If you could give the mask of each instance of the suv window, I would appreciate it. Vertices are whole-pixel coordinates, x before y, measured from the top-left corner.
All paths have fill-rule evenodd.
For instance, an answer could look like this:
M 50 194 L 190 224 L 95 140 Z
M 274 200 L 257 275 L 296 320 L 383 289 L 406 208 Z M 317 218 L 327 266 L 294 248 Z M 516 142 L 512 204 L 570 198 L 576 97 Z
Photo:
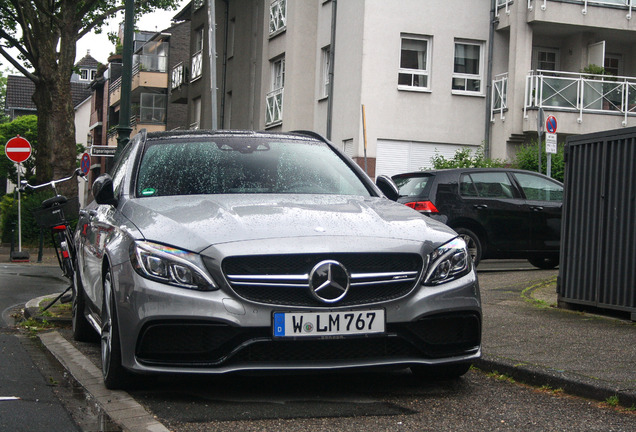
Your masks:
M 460 195 L 466 197 L 499 198 L 513 198 L 513 187 L 508 176 L 505 172 L 477 172 L 479 173 L 462 174 L 460 180 Z
M 514 173 L 514 174 L 525 195 L 527 200 L 558 201 L 563 201 L 563 187 L 560 185 L 544 178 L 530 174 Z

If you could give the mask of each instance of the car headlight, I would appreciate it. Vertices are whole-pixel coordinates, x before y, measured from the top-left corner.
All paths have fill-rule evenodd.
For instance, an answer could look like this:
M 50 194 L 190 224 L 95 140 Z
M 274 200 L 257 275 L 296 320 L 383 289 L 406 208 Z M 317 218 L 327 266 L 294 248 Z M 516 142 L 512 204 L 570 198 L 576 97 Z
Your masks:
M 189 289 L 204 291 L 214 290 L 218 288 L 210 277 L 197 266 L 200 261 L 200 257 L 196 254 L 155 243 L 143 241 L 136 241 L 131 245 L 130 256 L 132 265 L 138 274 L 146 278 L 171 285 Z
M 437 248 L 429 257 L 429 266 L 423 284 L 426 285 L 435 285 L 447 282 L 458 278 L 470 272 L 472 264 L 472 261 L 468 252 L 466 242 L 462 239 L 458 237 Z

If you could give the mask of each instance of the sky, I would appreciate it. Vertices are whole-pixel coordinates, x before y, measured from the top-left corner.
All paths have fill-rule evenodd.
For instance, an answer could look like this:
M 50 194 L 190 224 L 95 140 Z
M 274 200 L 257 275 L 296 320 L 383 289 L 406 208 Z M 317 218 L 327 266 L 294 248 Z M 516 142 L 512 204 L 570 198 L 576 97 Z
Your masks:
M 103 64 L 107 64 L 107 59 L 109 55 L 115 51 L 115 47 L 108 39 L 107 34 L 110 32 L 118 32 L 119 25 L 124 19 L 124 14 L 122 10 L 116 17 L 109 20 L 103 27 L 103 32 L 100 34 L 88 34 L 78 41 L 76 51 L 76 62 L 85 56 L 88 50 L 90 50 L 90 55 L 99 62 Z M 175 11 L 159 11 L 142 16 L 136 24 L 137 29 L 147 31 L 160 31 L 170 26 L 172 17 L 178 13 L 191 0 L 179 0 L 179 8 Z

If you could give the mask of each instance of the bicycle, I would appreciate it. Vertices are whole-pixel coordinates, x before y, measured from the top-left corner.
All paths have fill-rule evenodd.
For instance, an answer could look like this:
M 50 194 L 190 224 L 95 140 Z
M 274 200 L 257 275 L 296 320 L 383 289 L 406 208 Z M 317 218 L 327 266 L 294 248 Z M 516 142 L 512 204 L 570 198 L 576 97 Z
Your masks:
M 70 286 L 42 310 L 45 311 L 61 298 L 63 303 L 70 301 L 72 297 L 67 300 L 62 297 L 73 287 L 76 260 L 75 247 L 73 241 L 73 233 L 67 215 L 77 215 L 79 211 L 79 202 L 77 198 L 69 199 L 59 193 L 56 186 L 61 183 L 68 181 L 76 177 L 80 177 L 86 182 L 86 177 L 79 168 L 71 176 L 41 184 L 36 186 L 30 185 L 23 179 L 20 190 L 28 189 L 35 190 L 50 186 L 55 191 L 55 196 L 42 201 L 41 207 L 33 212 L 35 219 L 42 229 L 50 229 L 52 240 L 59 265 L 63 272 L 63 276 L 69 279 Z

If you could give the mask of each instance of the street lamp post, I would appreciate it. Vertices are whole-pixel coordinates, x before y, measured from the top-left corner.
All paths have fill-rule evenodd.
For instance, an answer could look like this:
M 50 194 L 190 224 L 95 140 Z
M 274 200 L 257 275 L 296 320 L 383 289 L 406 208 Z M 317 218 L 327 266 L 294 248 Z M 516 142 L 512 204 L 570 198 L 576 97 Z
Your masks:
M 125 0 L 124 38 L 123 45 L 122 73 L 119 123 L 117 129 L 118 133 L 117 142 L 117 155 L 128 144 L 132 130 L 130 123 L 131 112 L 130 105 L 130 99 L 132 75 L 133 34 L 134 18 L 134 0 Z

